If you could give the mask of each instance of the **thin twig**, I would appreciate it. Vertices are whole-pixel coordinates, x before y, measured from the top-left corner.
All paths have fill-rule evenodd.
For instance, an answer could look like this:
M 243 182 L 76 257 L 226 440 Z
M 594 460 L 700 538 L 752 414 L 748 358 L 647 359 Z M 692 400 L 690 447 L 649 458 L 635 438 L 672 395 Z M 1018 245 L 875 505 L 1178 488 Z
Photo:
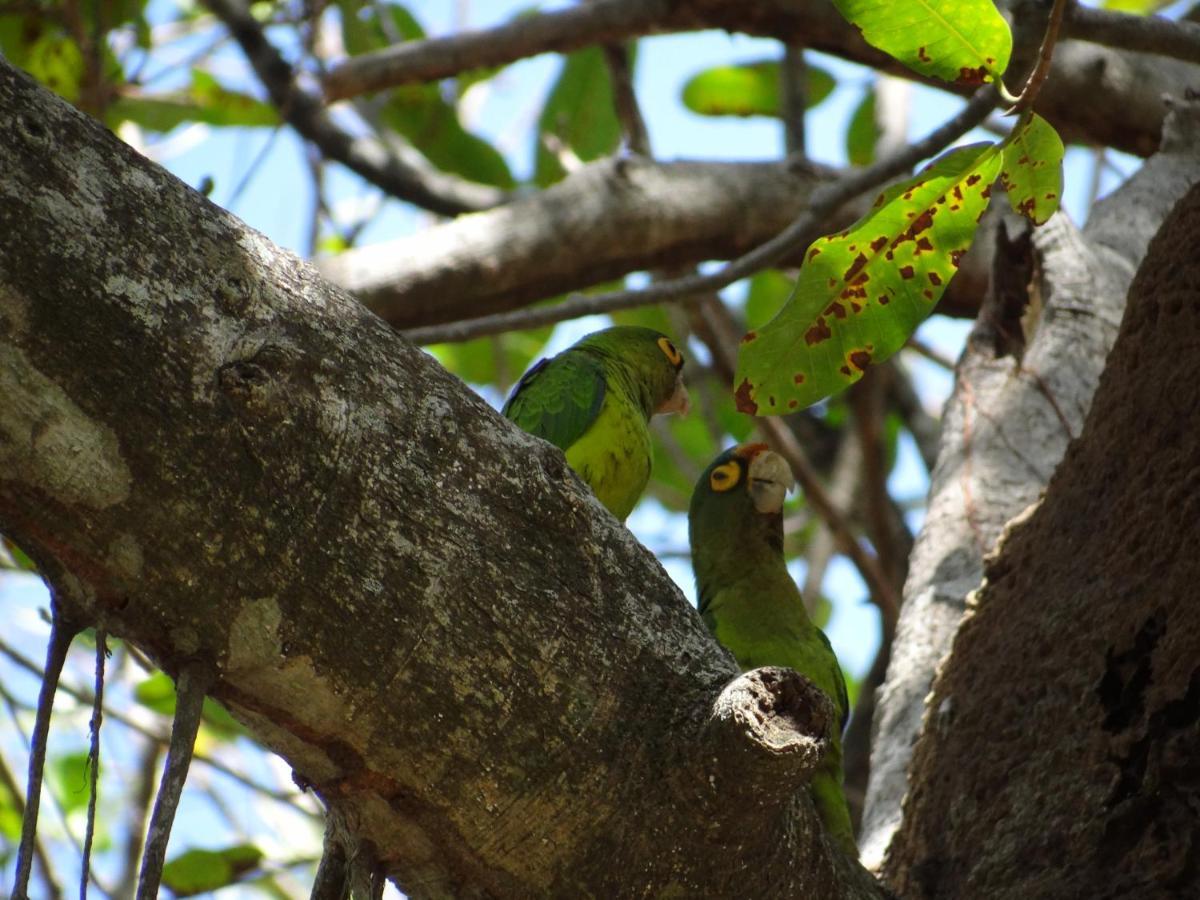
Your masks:
M 40 839 L 35 834 L 34 843 L 34 853 L 39 865 L 39 871 L 45 884 L 47 897 L 59 900 L 63 897 L 63 890 L 54 877 L 54 871 L 51 867 L 48 855 Z M 24 818 L 25 805 L 21 792 L 14 776 L 5 759 L 0 754 L 0 782 L 11 796 L 13 805 L 18 817 Z
M 621 125 L 626 146 L 632 152 L 649 158 L 651 152 L 647 128 L 639 106 L 633 84 L 632 70 L 628 48 L 622 44 L 607 44 L 602 47 L 611 80 L 616 114 Z
M 401 332 L 417 344 L 458 342 L 505 331 L 534 328 L 588 315 L 613 312 L 670 300 L 695 302 L 706 293 L 715 291 L 771 265 L 817 238 L 826 219 L 841 205 L 907 171 L 923 159 L 939 151 L 982 121 L 996 104 L 998 99 L 992 84 L 978 90 L 960 112 L 922 140 L 867 167 L 849 171 L 837 179 L 814 190 L 809 208 L 777 235 L 709 275 L 693 275 L 656 283 L 638 291 L 623 291 L 589 295 L 575 295 L 554 306 L 518 310 L 455 323 L 417 328 Z
M 237 203 L 259 169 L 267 160 L 282 128 L 281 124 L 277 125 L 271 132 L 234 187 L 224 205 L 226 209 L 233 211 Z
M 1011 101 L 1011 107 L 1006 113 L 1011 115 L 1020 114 L 1030 110 L 1050 72 L 1054 49 L 1057 43 L 1066 8 L 1069 0 L 1054 0 L 1039 52 L 1038 60 L 1019 95 L 1014 98 L 1005 97 L 1005 101 Z
M 216 676 L 212 666 L 206 662 L 192 661 L 182 667 L 176 682 L 176 708 L 166 763 L 149 825 L 136 896 L 137 900 L 155 900 L 158 895 L 167 846 L 173 822 L 190 764 L 200 723 L 204 699 Z
M 232 779 L 244 786 L 276 801 L 293 805 L 302 800 L 304 795 L 300 793 L 279 791 L 258 783 L 211 756 L 196 753 L 193 759 Z M 144 726 L 117 710 L 105 708 L 105 715 L 126 727 L 161 746 L 167 743 L 167 737 Z M 0 652 L 31 673 L 40 678 L 44 675 L 41 668 L 0 639 Z M 91 705 L 94 701 L 94 696 L 91 692 L 79 689 L 65 683 L 60 685 L 59 689 L 79 702 Z M 152 664 L 129 644 L 124 644 L 129 657 L 148 672 L 156 671 Z M 302 811 L 317 819 L 316 814 L 308 810 Z
M 887 485 L 887 461 L 884 443 L 885 392 L 888 369 L 876 368 L 851 388 L 849 396 L 854 422 L 862 449 L 862 478 L 866 532 L 875 550 L 875 556 L 896 597 L 900 598 L 907 566 L 898 546 Z M 894 630 L 895 620 L 884 623 L 885 633 Z
M 780 72 L 783 123 L 786 149 L 789 155 L 796 154 L 802 157 L 806 154 L 805 145 L 805 118 L 809 99 L 807 90 L 808 70 L 803 47 L 790 45 L 785 46 Z
M 57 792 L 51 789 L 46 791 L 66 838 L 81 858 L 83 850 L 82 844 L 71 828 L 69 817 Z M 21 728 L 18 715 L 19 708 L 36 713 L 36 708 L 21 704 L 0 684 L 0 698 L 4 703 L 28 751 L 32 752 L 31 741 Z M 100 882 L 94 871 L 89 874 L 90 883 L 106 897 L 113 897 L 113 892 Z
M 204 0 L 205 5 L 224 23 L 241 48 L 281 115 L 299 134 L 319 147 L 326 156 L 341 163 L 368 181 L 394 196 L 443 215 L 452 215 L 489 208 L 505 201 L 508 195 L 498 189 L 461 180 L 430 167 L 420 170 L 399 157 L 378 139 L 351 135 L 336 124 L 317 98 L 298 83 L 294 73 L 275 47 L 268 42 L 261 27 L 250 14 L 244 0 Z
M 904 346 L 948 371 L 953 372 L 955 368 L 954 360 L 946 356 L 914 335 L 906 341 Z
M 35 724 L 31 740 L 25 804 L 26 813 L 23 817 L 14 883 L 13 897 L 19 900 L 27 900 L 28 883 L 31 870 L 51 714 L 56 690 L 69 647 L 81 628 L 65 619 L 57 604 L 52 601 L 49 639 L 47 649 L 47 658 L 39 694 Z
M 803 491 L 807 502 L 838 536 L 843 550 L 863 576 L 873 601 L 880 609 L 884 617 L 894 622 L 898 614 L 900 600 L 890 581 L 884 573 L 877 558 L 866 551 L 855 537 L 844 515 L 830 500 L 815 470 L 796 437 L 778 417 L 765 417 L 757 420 L 758 427 L 773 448 L 787 460 Z
M 125 845 L 121 876 L 115 895 L 123 899 L 132 896 L 136 888 L 138 865 L 143 849 L 147 821 L 154 795 L 155 774 L 163 746 L 158 740 L 150 739 L 145 741 L 135 769 L 140 775 L 134 790 L 127 793 L 125 799 L 127 841 Z
M 859 486 L 858 476 L 862 461 L 861 445 L 857 433 L 843 429 L 842 441 L 829 476 L 829 501 L 839 509 L 848 510 L 853 508 Z M 819 527 L 809 544 L 805 581 L 801 593 L 806 606 L 811 613 L 822 593 L 821 589 L 828 566 L 837 549 L 837 539 L 829 525 L 822 520 L 818 520 Z
M 89 877 L 98 793 L 99 756 L 100 752 L 99 741 L 100 731 L 103 715 L 103 694 L 107 646 L 106 633 L 102 627 L 96 629 L 95 635 L 96 645 L 94 698 L 91 718 L 89 723 L 90 743 L 88 756 L 89 790 L 80 884 L 80 900 L 87 900 L 87 888 Z
M 670 7 L 668 0 L 600 0 L 518 19 L 490 29 L 461 32 L 445 37 L 397 44 L 386 49 L 358 55 L 336 66 L 323 80 L 323 93 L 330 102 L 406 83 L 430 81 L 458 74 L 464 70 L 497 66 L 546 52 L 567 52 L 594 44 L 616 43 L 642 33 L 666 17 Z

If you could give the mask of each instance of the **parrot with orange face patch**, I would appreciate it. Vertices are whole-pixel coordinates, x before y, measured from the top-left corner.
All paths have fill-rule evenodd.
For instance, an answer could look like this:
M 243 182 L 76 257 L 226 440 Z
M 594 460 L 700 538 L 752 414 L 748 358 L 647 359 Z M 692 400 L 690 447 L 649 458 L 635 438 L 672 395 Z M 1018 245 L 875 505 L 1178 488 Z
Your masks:
M 786 493 L 795 485 L 788 463 L 763 444 L 747 444 L 725 451 L 708 466 L 695 487 L 689 508 L 689 533 L 700 614 L 717 640 L 731 652 L 743 671 L 763 666 L 788 666 L 806 677 L 830 698 L 839 716 L 827 750 L 809 784 L 815 807 L 832 839 L 855 858 L 858 853 L 843 787 L 841 734 L 850 708 L 843 673 L 826 635 L 808 617 L 798 590 L 787 569 L 783 551 L 782 509 Z

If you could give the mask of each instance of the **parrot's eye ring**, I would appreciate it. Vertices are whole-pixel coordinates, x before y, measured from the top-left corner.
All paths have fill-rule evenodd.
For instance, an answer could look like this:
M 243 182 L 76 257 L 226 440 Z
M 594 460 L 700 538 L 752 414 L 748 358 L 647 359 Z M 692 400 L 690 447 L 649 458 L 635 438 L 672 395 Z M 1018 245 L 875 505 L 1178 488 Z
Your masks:
M 681 353 L 669 339 L 664 336 L 657 339 L 657 344 L 672 365 L 678 368 L 682 366 L 683 362 L 683 358 Z
M 741 468 L 736 461 L 730 461 L 715 468 L 710 475 L 709 483 L 714 492 L 726 492 L 737 485 L 741 477 Z

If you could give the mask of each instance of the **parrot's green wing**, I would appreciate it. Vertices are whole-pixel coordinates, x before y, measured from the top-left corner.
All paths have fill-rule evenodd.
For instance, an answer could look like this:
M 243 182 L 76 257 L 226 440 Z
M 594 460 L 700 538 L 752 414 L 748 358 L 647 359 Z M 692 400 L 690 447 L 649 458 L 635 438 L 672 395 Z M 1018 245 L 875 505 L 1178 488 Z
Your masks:
M 817 627 L 816 633 L 827 648 L 833 664 L 833 679 L 837 689 L 837 697 L 832 698 L 835 702 L 840 713 L 840 728 L 844 732 L 848 719 L 850 710 L 848 694 L 842 670 L 828 638 L 822 630 Z
M 549 359 L 543 359 L 523 376 L 502 411 L 505 416 L 523 429 L 548 441 L 565 451 L 583 435 L 599 415 L 606 392 L 606 380 L 601 362 L 588 354 L 567 352 Z

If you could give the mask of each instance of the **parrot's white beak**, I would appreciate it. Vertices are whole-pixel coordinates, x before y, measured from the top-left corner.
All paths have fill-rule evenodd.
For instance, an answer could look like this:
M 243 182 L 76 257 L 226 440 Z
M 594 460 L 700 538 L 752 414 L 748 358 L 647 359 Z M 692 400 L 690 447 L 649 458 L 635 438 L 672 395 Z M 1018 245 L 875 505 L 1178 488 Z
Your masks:
M 682 379 L 681 375 L 677 377 L 674 390 L 670 397 L 657 409 L 655 413 L 664 414 L 673 412 L 686 416 L 690 410 L 690 398 Z
M 762 450 L 751 459 L 749 467 L 749 491 L 758 512 L 766 514 L 772 514 L 781 512 L 786 494 L 794 487 L 795 481 L 789 465 L 780 455 L 768 450 Z

